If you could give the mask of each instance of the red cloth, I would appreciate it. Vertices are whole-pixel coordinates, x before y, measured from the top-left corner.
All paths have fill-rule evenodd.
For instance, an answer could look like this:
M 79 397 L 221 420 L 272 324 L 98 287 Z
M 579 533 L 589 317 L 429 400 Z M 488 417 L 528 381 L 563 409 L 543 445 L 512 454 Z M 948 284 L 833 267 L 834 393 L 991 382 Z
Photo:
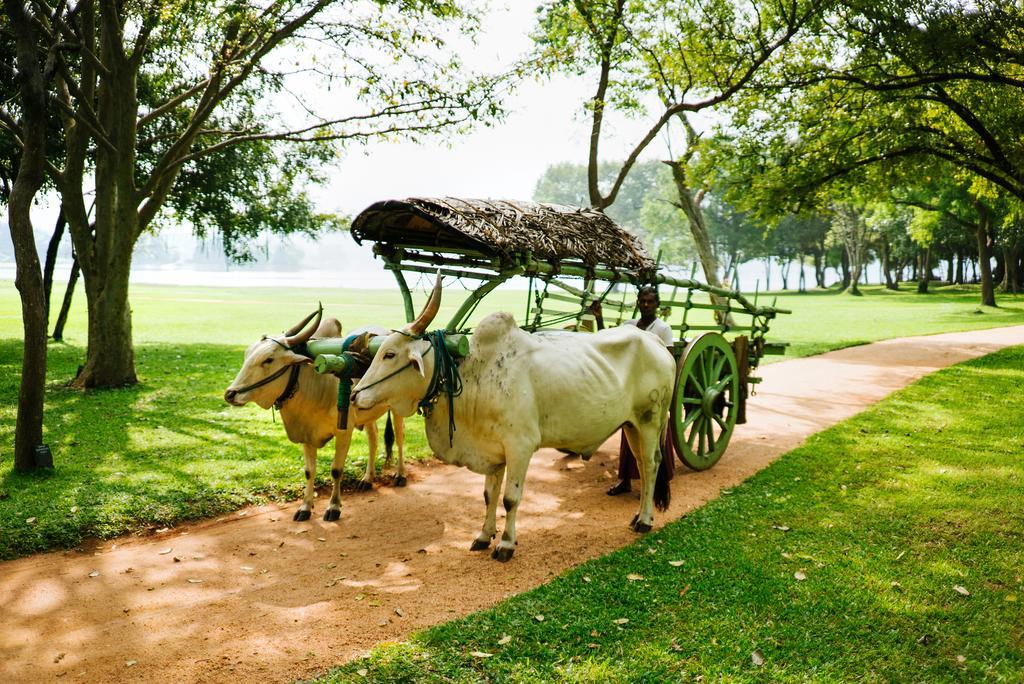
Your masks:
M 638 479 L 640 476 L 636 459 L 631 450 L 623 430 L 621 434 L 618 476 L 620 480 L 625 479 Z M 664 472 L 669 481 L 674 477 L 674 451 L 671 436 L 672 425 L 670 421 L 664 433 L 662 441 L 662 460 L 658 470 Z

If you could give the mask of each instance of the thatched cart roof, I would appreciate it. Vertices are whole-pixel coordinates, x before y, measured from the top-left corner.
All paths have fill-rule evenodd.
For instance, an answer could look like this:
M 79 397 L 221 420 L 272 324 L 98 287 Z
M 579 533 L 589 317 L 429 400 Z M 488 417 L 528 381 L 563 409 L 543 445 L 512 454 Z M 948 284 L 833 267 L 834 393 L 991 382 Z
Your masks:
M 588 265 L 644 271 L 653 270 L 655 265 L 638 239 L 597 210 L 559 205 L 517 201 L 444 198 L 410 198 L 377 202 L 354 218 L 351 233 L 359 244 L 364 240 L 444 251 L 443 248 L 468 249 L 508 259 L 530 251 L 537 259 L 559 261 L 564 260 L 581 261 Z

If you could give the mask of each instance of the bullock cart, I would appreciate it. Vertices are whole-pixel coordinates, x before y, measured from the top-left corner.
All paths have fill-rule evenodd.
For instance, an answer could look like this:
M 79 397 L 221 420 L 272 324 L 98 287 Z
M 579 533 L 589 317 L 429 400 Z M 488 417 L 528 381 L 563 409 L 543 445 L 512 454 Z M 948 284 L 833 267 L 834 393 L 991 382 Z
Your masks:
M 758 379 L 753 374 L 764 354 L 784 353 L 784 346 L 765 341 L 773 317 L 787 310 L 760 305 L 737 291 L 714 287 L 661 267 L 648 255 L 640 241 L 597 210 L 524 202 L 412 198 L 374 203 L 355 218 L 350 232 L 357 243 L 372 242 L 374 252 L 394 275 L 403 298 L 407 323 L 414 320 L 415 312 L 409 278 L 439 273 L 459 280 L 466 288 L 467 296 L 444 326 L 453 353 L 464 353 L 474 311 L 488 293 L 513 278 L 527 278 L 525 309 L 518 321 L 530 333 L 546 329 L 593 330 L 594 302 L 600 304 L 604 320 L 613 326 L 635 316 L 635 286 L 657 284 L 661 293 L 661 315 L 670 325 L 676 338 L 671 350 L 677 362 L 677 377 L 670 409 L 674 446 L 684 463 L 697 471 L 712 467 L 724 453 L 736 424 L 745 422 L 745 403 Z M 318 368 L 328 372 L 333 365 L 318 360 Z

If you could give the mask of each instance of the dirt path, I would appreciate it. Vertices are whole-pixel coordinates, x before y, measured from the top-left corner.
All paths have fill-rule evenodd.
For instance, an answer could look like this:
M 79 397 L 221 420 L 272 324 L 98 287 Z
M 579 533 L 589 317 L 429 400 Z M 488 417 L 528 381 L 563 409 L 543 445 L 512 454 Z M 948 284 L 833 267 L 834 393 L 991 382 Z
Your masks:
M 482 478 L 467 471 L 434 463 L 416 467 L 405 490 L 385 488 L 346 498 L 340 523 L 292 523 L 294 505 L 253 508 L 146 538 L 123 538 L 87 552 L 52 553 L 0 564 L 0 682 L 47 681 L 294 681 L 365 652 L 378 642 L 403 639 L 414 630 L 478 610 L 545 581 L 563 570 L 637 539 L 627 526 L 637 504 L 636 495 L 608 499 L 603 493 L 615 473 L 617 436 L 585 464 L 545 449 L 533 459 L 519 523 L 519 546 L 511 563 L 501 564 L 467 550 L 483 519 Z M 693 473 L 677 468 L 671 510 L 654 518 L 660 527 L 750 476 L 812 434 L 854 414 L 926 373 L 1009 345 L 1024 344 L 1024 326 L 888 341 L 764 367 L 764 381 L 748 408 L 749 424 L 738 427 L 725 458 L 709 472 Z

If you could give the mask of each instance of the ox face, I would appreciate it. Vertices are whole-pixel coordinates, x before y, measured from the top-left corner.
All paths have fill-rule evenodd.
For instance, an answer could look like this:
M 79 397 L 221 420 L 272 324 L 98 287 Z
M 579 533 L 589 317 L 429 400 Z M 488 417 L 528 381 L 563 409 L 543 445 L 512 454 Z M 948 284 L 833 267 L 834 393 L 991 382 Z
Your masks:
M 225 401 L 234 406 L 242 406 L 253 401 L 262 408 L 267 409 L 271 407 L 287 386 L 288 374 L 285 370 L 296 364 L 312 363 L 310 359 L 286 349 L 282 340 L 266 337 L 252 345 L 247 349 L 242 367 L 224 394 Z M 275 374 L 281 373 L 276 379 L 259 387 L 252 388 Z
M 404 333 L 392 333 L 381 346 L 368 369 L 352 392 L 352 402 L 359 410 L 367 410 L 379 405 L 386 405 L 399 416 L 406 417 L 416 412 L 419 402 L 427 392 L 433 368 L 433 360 L 429 341 L 411 337 Z
M 263 409 L 269 409 L 287 388 L 289 370 L 296 364 L 312 363 L 311 359 L 291 351 L 291 348 L 308 341 L 322 321 L 323 310 L 322 306 L 278 338 L 265 336 L 247 349 L 242 367 L 224 394 L 225 401 L 235 406 L 242 406 L 251 401 L 256 402 Z M 341 330 L 335 319 L 327 319 L 333 322 Z

